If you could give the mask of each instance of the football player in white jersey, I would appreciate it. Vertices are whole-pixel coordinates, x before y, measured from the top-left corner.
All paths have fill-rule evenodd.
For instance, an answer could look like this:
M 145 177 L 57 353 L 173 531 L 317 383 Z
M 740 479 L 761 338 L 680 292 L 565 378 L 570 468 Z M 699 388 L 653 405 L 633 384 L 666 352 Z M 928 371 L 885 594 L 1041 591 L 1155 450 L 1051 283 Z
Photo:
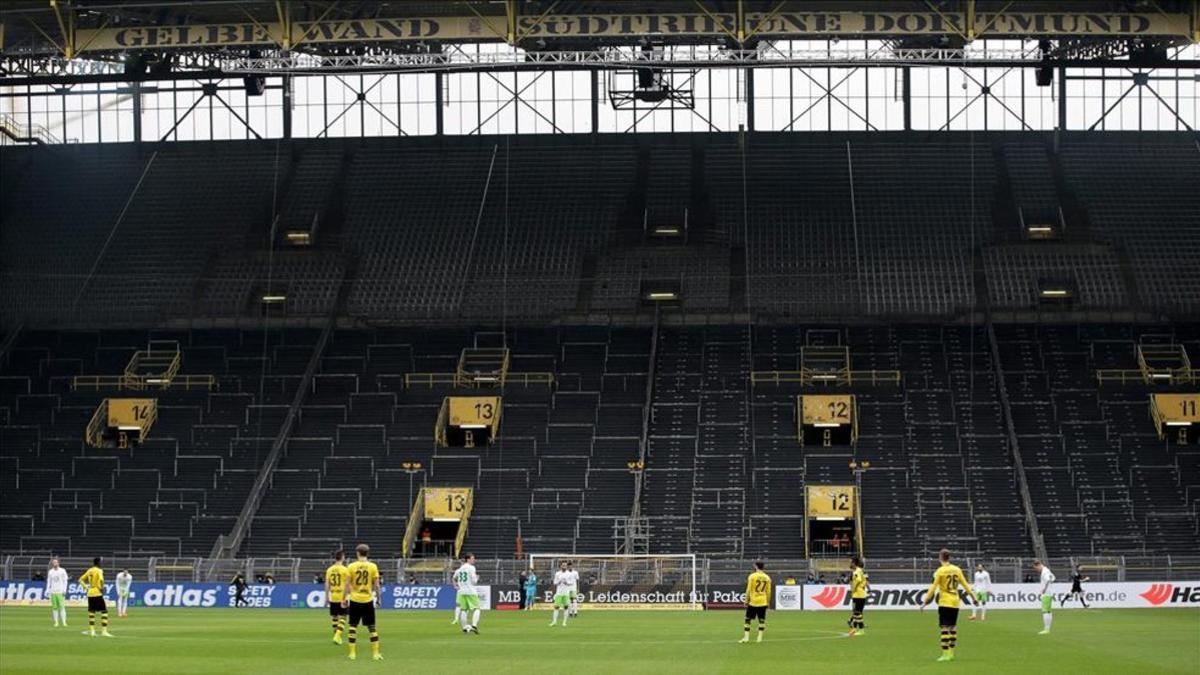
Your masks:
M 126 568 L 116 575 L 116 588 L 118 597 L 117 604 L 118 612 L 117 617 L 127 617 L 128 606 L 130 591 L 133 577 Z
M 972 603 L 971 614 L 968 620 L 975 620 L 977 609 L 980 613 L 980 621 L 986 620 L 986 607 L 990 597 L 990 591 L 991 581 L 989 572 L 987 572 L 982 564 L 977 564 L 973 577 L 972 586 L 975 593 L 975 602 Z
M 570 592 L 571 601 L 570 606 L 570 616 L 574 617 L 578 617 L 579 600 L 580 596 L 579 589 L 579 572 L 573 568 L 573 562 L 567 561 L 567 572 L 570 576 L 570 581 L 571 585 Z
M 568 569 L 568 564 L 564 561 L 560 563 L 559 569 L 554 575 L 552 582 L 555 588 L 553 602 L 553 612 L 551 626 L 556 626 L 561 609 L 563 621 L 562 625 L 566 627 L 571 603 L 571 596 L 573 585 L 573 578 L 571 573 Z
M 456 590 L 456 601 L 461 614 L 462 629 L 464 633 L 470 633 L 479 634 L 478 625 L 481 614 L 477 586 L 479 580 L 474 564 L 475 556 L 469 553 L 463 559 L 463 564 L 453 573 L 453 579 Z
M 1050 585 L 1057 579 L 1048 567 L 1039 560 L 1034 560 L 1034 570 L 1040 573 L 1039 586 L 1039 595 L 1041 603 L 1044 629 L 1037 634 L 1042 635 L 1050 634 L 1052 619 L 1053 596 L 1050 590 Z
M 46 576 L 46 591 L 52 611 L 54 627 L 59 627 L 60 621 L 63 628 L 67 626 L 65 598 L 69 583 L 69 577 L 65 569 L 60 568 L 58 558 L 52 558 L 49 563 L 49 569 Z

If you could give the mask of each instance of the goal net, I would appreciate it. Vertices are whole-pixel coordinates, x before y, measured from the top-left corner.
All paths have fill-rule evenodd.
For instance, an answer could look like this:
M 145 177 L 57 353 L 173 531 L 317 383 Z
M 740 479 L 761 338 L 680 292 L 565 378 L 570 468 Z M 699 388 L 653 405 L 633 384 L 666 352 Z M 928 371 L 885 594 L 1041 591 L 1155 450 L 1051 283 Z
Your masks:
M 549 605 L 554 593 L 553 579 L 561 564 L 568 561 L 579 575 L 579 604 L 590 609 L 701 609 L 702 605 L 697 586 L 697 560 L 694 554 L 664 555 L 641 554 L 619 555 L 529 554 L 530 566 L 538 578 L 538 591 L 535 604 Z

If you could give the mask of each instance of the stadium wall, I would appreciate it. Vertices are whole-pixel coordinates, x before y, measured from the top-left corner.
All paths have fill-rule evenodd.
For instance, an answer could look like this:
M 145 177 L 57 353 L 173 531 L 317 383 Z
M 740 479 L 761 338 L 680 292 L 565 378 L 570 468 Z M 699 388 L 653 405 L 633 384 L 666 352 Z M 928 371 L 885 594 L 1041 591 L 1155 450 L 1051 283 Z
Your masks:
M 1088 583 L 1084 585 L 1084 595 L 1089 605 L 1095 608 L 1147 608 L 1200 607 L 1200 581 L 1179 581 L 1171 582 L 1145 581 L 1140 582 Z M 806 585 L 801 587 L 776 586 L 776 608 L 784 610 L 824 611 L 828 610 L 849 611 L 852 599 L 845 585 Z M 874 610 L 911 610 L 919 608 L 929 587 L 922 584 L 872 585 L 866 604 Z M 987 609 L 1030 609 L 1038 606 L 1040 585 L 1035 583 L 1021 584 L 993 584 L 987 605 Z M 1069 585 L 1058 583 L 1052 594 L 1058 604 L 1069 595 Z
M 131 588 L 131 605 L 150 607 L 185 607 L 204 608 L 237 606 L 233 586 L 221 583 L 162 583 L 134 582 Z M 245 590 L 244 599 L 249 607 L 278 609 L 327 608 L 326 596 L 323 584 L 250 584 Z M 382 609 L 449 610 L 455 608 L 456 592 L 452 585 L 402 585 L 384 584 L 382 588 Z M 0 581 L 0 605 L 25 605 L 48 603 L 43 582 Z M 69 587 L 66 599 L 69 603 L 83 605 L 86 600 L 86 588 L 73 582 Z M 492 609 L 491 586 L 478 586 L 481 608 Z M 115 584 L 105 583 L 105 596 L 111 600 L 116 598 Z
M 1200 581 L 1088 583 L 1083 592 L 1092 608 L 1157 608 L 1200 607 Z M 140 583 L 131 586 L 131 606 L 142 607 L 235 608 L 234 590 L 227 584 L 207 583 Z M 686 591 L 601 585 L 584 588 L 583 605 L 596 609 L 682 608 L 692 600 Z M 783 611 L 849 611 L 852 602 L 846 585 L 780 585 L 775 588 L 774 608 Z M 253 584 L 246 588 L 245 597 L 248 607 L 264 609 L 320 609 L 327 606 L 324 588 L 318 584 Z M 383 609 L 450 610 L 455 606 L 455 588 L 443 585 L 383 585 Z M 874 610 L 918 610 L 929 587 L 923 584 L 889 584 L 872 586 L 866 605 Z M 1032 609 L 1039 604 L 1039 584 L 994 584 L 987 609 Z M 0 581 L 0 605 L 38 605 L 48 603 L 43 582 Z M 695 602 L 708 609 L 739 608 L 745 597 L 737 586 L 713 587 L 699 592 Z M 497 603 L 493 603 L 493 586 L 479 586 L 482 609 L 515 609 L 520 595 L 516 588 L 498 590 Z M 66 599 L 71 604 L 84 605 L 86 590 L 78 584 L 71 584 Z M 1070 594 L 1063 583 L 1052 593 L 1059 603 Z M 110 583 L 105 586 L 105 596 L 115 599 L 115 587 Z M 538 599 L 545 606 L 549 606 L 549 590 Z

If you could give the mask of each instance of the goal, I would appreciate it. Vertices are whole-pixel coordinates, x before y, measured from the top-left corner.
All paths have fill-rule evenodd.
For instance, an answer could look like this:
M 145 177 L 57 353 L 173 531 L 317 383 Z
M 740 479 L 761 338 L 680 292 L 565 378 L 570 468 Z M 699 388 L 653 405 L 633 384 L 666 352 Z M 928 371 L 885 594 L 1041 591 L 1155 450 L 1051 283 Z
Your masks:
M 579 574 L 580 604 L 592 609 L 702 609 L 702 604 L 697 582 L 697 560 L 694 554 L 661 555 L 645 554 L 614 555 L 529 554 L 530 567 L 538 577 L 539 593 L 538 600 L 545 601 L 550 597 L 543 591 L 549 590 L 552 594 L 552 580 L 561 562 L 570 562 Z

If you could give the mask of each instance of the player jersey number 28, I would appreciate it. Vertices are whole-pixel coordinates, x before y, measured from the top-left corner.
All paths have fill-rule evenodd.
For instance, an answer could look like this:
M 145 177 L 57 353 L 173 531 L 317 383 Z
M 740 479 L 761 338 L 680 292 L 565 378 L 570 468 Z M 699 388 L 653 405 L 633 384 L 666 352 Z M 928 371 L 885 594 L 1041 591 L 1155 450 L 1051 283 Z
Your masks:
M 370 588 L 370 571 L 364 567 L 355 571 L 353 579 L 353 583 L 356 587 L 356 590 L 367 591 L 369 592 Z

